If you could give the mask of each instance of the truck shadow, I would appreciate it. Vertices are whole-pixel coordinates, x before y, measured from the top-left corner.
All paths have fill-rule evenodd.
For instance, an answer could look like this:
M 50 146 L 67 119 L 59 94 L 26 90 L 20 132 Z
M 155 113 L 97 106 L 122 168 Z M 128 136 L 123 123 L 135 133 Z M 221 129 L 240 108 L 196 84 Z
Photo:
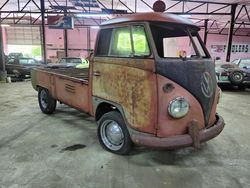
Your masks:
M 191 167 L 197 167 L 206 165 L 215 166 L 221 166 L 223 165 L 220 159 L 217 155 L 216 157 L 214 150 L 213 152 L 213 147 L 208 144 L 204 143 L 206 144 L 202 144 L 201 148 L 197 150 L 191 147 L 180 149 L 173 150 L 151 149 L 143 147 L 135 147 L 131 154 L 128 158 L 129 158 L 129 162 L 135 164 L 133 165 L 142 166 L 154 166 L 159 164 L 162 165 L 170 166 Z
M 129 162 L 137 166 L 148 166 L 148 167 L 156 165 L 154 164 L 167 165 L 171 165 L 185 167 L 191 167 L 207 165 L 207 164 L 217 166 L 222 166 L 221 161 L 216 158 L 215 152 L 212 145 L 204 143 L 202 144 L 200 149 L 196 150 L 191 147 L 180 149 L 171 150 L 159 149 L 154 149 L 146 147 L 136 146 L 132 149 L 131 153 L 127 156 L 121 157 L 125 160 L 129 160 Z M 77 110 L 71 108 L 66 105 L 59 105 L 54 115 L 62 121 L 68 126 L 76 128 L 87 132 L 87 137 L 94 138 L 95 144 L 99 145 L 97 141 L 98 139 L 96 133 L 97 126 L 94 118 Z M 90 144 L 84 143 L 88 146 Z M 103 150 L 104 153 L 108 151 Z
M 58 105 L 57 109 L 51 117 L 55 116 L 53 117 L 56 119 L 62 121 L 64 126 L 66 126 L 86 132 L 89 137 L 96 137 L 96 133 L 97 125 L 94 118 L 87 114 L 81 112 L 66 105 Z
M 87 121 L 95 123 L 95 119 L 89 115 L 85 113 L 81 112 L 66 105 L 62 104 L 59 104 L 55 112 L 53 113 L 57 116 L 61 116 L 65 117 L 65 115 L 73 116 L 79 118 L 84 119 L 82 120 Z

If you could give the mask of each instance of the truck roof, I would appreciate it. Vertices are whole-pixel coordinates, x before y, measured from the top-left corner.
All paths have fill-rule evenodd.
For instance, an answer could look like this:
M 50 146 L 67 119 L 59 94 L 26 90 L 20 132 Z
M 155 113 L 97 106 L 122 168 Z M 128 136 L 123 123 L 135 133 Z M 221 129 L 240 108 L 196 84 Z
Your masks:
M 142 21 L 157 22 L 174 23 L 188 25 L 199 28 L 195 25 L 195 24 L 186 18 L 177 15 L 165 13 L 148 12 L 146 13 L 142 13 L 128 14 L 112 19 L 106 21 L 101 24 L 103 26 L 116 24 L 128 22 L 138 22 L 136 21 L 144 22 Z

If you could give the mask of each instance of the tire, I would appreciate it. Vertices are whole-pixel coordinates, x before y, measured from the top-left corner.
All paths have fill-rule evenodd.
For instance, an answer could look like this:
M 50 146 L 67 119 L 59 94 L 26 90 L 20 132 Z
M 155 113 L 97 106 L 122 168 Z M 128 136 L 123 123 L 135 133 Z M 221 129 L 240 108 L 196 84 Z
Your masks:
M 238 90 L 244 91 L 246 88 L 246 86 L 244 85 L 238 85 Z
M 241 84 L 243 82 L 244 76 L 242 72 L 238 71 L 232 71 L 234 72 L 230 73 L 229 78 L 232 84 L 237 85 Z
M 13 70 L 14 75 L 16 78 L 20 78 L 21 76 L 20 72 L 17 70 Z
M 125 123 L 120 113 L 116 111 L 112 111 L 103 115 L 98 122 L 98 126 L 97 133 L 99 141 L 103 148 L 110 152 L 121 155 L 128 155 L 132 148 L 132 142 L 128 131 Z
M 57 101 L 52 97 L 47 89 L 43 88 L 39 88 L 38 95 L 39 106 L 42 112 L 46 114 L 51 114 L 55 111 L 56 107 L 56 105 Z

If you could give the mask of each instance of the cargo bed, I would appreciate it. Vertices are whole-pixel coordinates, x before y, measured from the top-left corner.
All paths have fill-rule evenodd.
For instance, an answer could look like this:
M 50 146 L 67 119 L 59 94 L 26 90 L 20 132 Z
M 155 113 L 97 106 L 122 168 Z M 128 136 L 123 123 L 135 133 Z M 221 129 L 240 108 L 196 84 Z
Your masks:
M 81 111 L 88 113 L 90 112 L 89 103 L 90 99 L 89 92 L 89 83 L 88 74 L 89 76 L 88 68 L 83 69 L 71 68 L 40 68 L 32 71 L 32 77 L 33 83 L 37 84 L 32 86 L 35 88 L 46 88 L 52 96 L 55 99 L 63 103 L 73 107 Z
M 49 73 L 55 74 L 68 77 L 72 78 L 76 78 L 76 79 L 84 81 L 88 81 L 88 79 L 89 69 L 87 68 L 80 69 L 78 68 L 39 68 L 39 70 L 45 71 Z

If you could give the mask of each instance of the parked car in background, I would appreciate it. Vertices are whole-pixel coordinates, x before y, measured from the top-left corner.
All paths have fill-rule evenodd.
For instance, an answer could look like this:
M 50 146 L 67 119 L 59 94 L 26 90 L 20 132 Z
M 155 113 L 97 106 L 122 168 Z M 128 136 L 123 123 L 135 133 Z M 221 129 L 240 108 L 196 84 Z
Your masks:
M 247 72 L 250 72 L 250 58 L 246 58 L 242 59 L 236 59 L 232 61 L 232 63 L 238 65 L 239 68 L 242 69 Z
M 76 57 L 63 57 L 65 58 L 61 58 L 58 62 L 59 63 L 48 64 L 47 67 L 52 68 L 87 68 L 89 67 L 89 63 L 87 59 L 83 59 Z
M 81 64 L 76 65 L 76 68 L 89 68 L 89 60 L 87 59 L 82 59 L 82 60 Z
M 28 78 L 30 77 L 30 73 L 31 69 L 39 67 L 44 66 L 44 62 L 36 60 L 36 59 L 25 57 L 19 57 L 17 58 L 8 58 L 7 62 L 6 63 L 6 69 L 8 76 L 18 78 Z
M 23 54 L 18 52 L 13 52 L 15 53 L 10 53 L 9 52 L 8 59 L 17 58 L 23 57 Z
M 246 87 L 250 87 L 250 59 L 237 59 L 229 63 L 215 63 L 215 68 L 217 79 L 218 84 L 221 85 L 227 85 L 236 86 L 240 89 L 245 89 Z

